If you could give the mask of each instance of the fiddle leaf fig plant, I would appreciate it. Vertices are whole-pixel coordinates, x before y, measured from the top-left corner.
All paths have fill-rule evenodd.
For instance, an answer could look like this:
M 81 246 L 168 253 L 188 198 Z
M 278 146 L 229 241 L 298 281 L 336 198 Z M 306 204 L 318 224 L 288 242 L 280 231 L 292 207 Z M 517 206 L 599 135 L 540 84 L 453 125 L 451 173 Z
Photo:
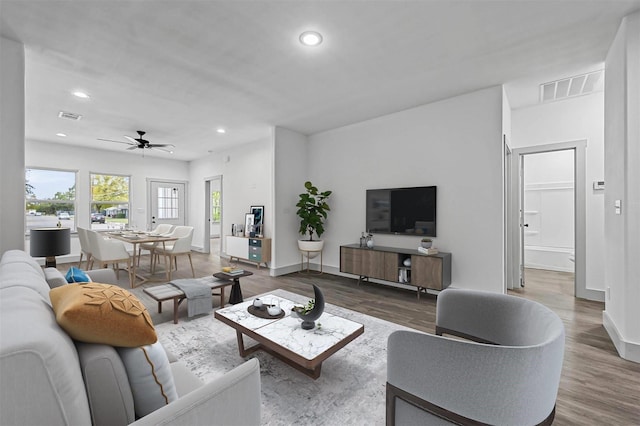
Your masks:
M 320 192 L 309 180 L 304 184 L 306 192 L 299 195 L 299 200 L 295 207 L 298 207 L 297 213 L 300 219 L 300 224 L 299 233 L 306 236 L 308 234 L 308 240 L 313 242 L 313 235 L 315 232 L 319 239 L 324 232 L 324 221 L 327 217 L 327 213 L 331 209 L 326 201 L 333 191 L 326 191 Z

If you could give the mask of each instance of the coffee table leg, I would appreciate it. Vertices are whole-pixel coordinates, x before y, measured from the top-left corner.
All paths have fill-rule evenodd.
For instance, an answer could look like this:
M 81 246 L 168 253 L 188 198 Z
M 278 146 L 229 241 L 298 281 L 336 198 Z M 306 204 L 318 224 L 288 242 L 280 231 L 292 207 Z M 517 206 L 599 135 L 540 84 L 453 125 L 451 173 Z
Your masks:
M 237 278 L 233 280 L 234 282 L 231 288 L 230 296 L 229 301 L 230 304 L 237 304 L 243 302 L 243 298 L 240 285 L 239 278 L 238 280 Z

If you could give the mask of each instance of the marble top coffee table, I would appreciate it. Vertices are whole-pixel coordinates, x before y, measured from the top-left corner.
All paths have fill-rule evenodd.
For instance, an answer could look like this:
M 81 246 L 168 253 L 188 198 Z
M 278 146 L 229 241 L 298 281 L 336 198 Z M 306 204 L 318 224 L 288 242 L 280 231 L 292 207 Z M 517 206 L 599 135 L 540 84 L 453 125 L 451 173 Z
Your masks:
M 269 353 L 314 379 L 320 376 L 322 362 L 352 341 L 364 332 L 364 325 L 325 312 L 316 322 L 319 326 L 311 330 L 302 330 L 301 325 L 301 320 L 291 316 L 291 308 L 297 303 L 272 294 L 260 295 L 262 302 L 270 304 L 279 304 L 286 314 L 283 318 L 275 319 L 266 319 L 255 316 L 248 312 L 248 308 L 254 301 L 248 301 L 215 311 L 215 318 L 236 329 L 240 357 L 245 357 L 257 350 L 262 350 Z M 243 340 L 243 334 L 259 343 L 251 347 L 245 348 Z

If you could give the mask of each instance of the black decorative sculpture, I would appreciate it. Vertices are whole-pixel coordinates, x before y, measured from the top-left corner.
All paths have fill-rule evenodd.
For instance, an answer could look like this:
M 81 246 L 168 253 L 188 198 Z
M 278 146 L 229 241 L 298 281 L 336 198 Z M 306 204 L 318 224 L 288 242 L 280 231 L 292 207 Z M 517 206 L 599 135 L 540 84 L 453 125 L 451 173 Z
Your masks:
M 315 300 L 311 301 L 304 307 L 297 306 L 292 309 L 292 313 L 298 316 L 303 321 L 301 327 L 306 330 L 309 330 L 315 328 L 315 321 L 323 314 L 325 303 L 323 294 L 317 286 L 313 284 Z

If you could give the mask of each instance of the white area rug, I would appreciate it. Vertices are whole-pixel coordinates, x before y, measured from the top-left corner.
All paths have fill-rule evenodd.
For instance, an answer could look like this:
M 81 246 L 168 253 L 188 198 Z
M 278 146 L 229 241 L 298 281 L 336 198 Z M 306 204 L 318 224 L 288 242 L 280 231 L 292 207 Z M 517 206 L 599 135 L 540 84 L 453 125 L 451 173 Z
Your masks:
M 394 331 L 408 328 L 333 305 L 327 304 L 324 310 L 365 325 L 363 334 L 323 362 L 321 376 L 314 380 L 263 351 L 254 352 L 248 359 L 254 357 L 259 358 L 261 369 L 262 401 L 262 425 L 381 425 L 385 423 L 386 345 L 389 334 Z M 219 321 L 211 314 L 193 319 L 181 319 L 179 325 L 168 322 L 157 325 L 156 330 L 161 342 L 205 382 L 212 380 L 244 362 L 243 358 L 239 357 L 235 330 Z M 270 293 L 304 304 L 309 299 L 283 290 L 276 290 Z M 245 337 L 245 347 L 256 343 Z

